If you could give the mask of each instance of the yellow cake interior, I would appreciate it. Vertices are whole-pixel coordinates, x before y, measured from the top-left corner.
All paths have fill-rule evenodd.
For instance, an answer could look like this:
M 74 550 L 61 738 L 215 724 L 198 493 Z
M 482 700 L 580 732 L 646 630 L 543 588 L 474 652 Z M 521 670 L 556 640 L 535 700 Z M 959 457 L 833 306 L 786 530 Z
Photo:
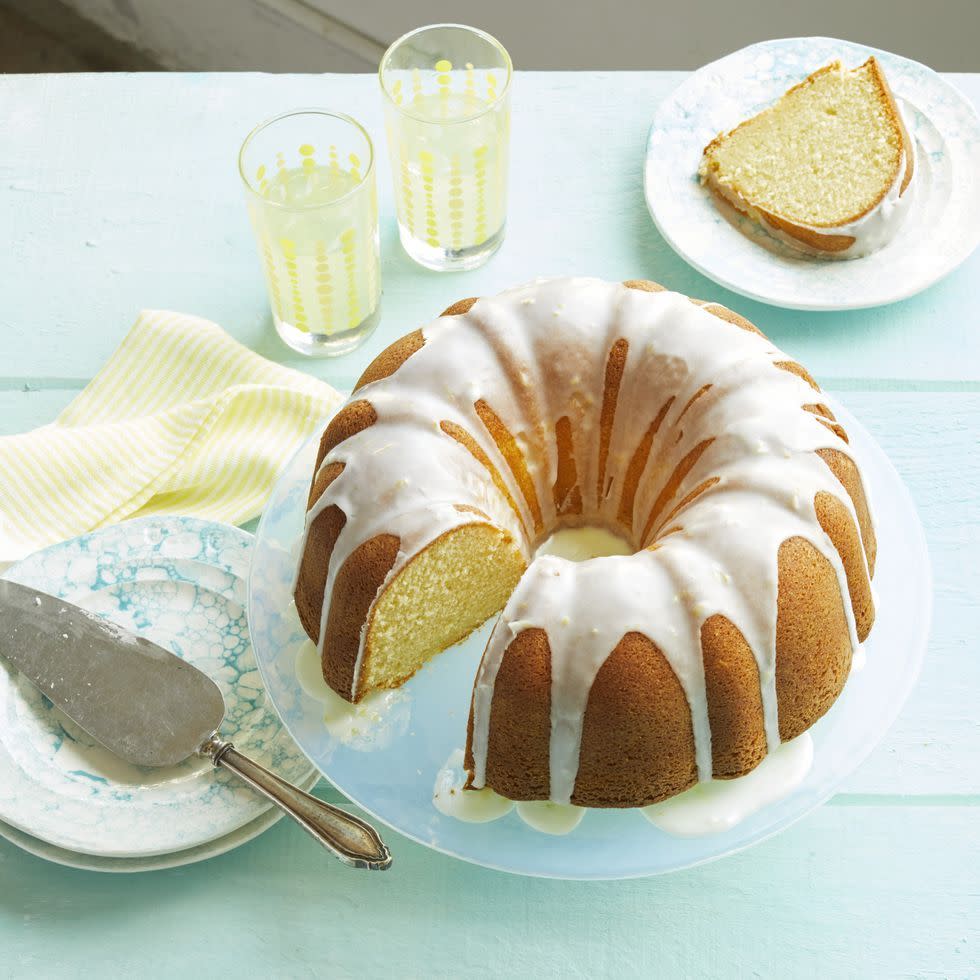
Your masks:
M 849 223 L 873 208 L 896 180 L 902 163 L 903 135 L 900 121 L 877 64 L 872 59 L 853 70 L 844 70 L 838 61 L 820 69 L 770 107 L 707 146 L 700 174 L 754 207 L 805 226 L 833 228 Z
M 363 689 L 395 688 L 411 676 L 432 656 L 461 640 L 501 610 L 525 568 L 525 560 L 510 535 L 487 524 L 471 524 L 445 534 L 413 558 L 379 598 L 370 623 L 363 665 Z

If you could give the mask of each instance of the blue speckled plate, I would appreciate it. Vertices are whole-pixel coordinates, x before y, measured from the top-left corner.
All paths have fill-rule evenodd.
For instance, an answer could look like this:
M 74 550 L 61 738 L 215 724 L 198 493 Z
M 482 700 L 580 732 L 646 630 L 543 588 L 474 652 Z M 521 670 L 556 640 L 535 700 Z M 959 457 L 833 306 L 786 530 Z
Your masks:
M 547 836 L 528 827 L 515 812 L 489 824 L 467 824 L 439 813 L 431 802 L 436 775 L 455 748 L 463 748 L 472 684 L 492 623 L 432 661 L 403 687 L 406 696 L 376 723 L 377 737 L 346 741 L 332 736 L 323 723 L 323 706 L 303 691 L 295 670 L 297 652 L 306 638 L 292 604 L 291 587 L 297 562 L 306 501 L 318 441 L 316 437 L 291 461 L 273 492 L 258 529 L 249 583 L 249 624 L 257 661 L 270 696 L 292 735 L 325 776 L 366 811 L 404 835 L 444 853 L 488 867 L 529 875 L 578 879 L 625 878 L 669 872 L 731 854 L 788 827 L 828 798 L 879 742 L 904 703 L 917 676 L 927 643 L 932 596 L 931 576 L 923 532 L 908 492 L 886 456 L 860 424 L 831 398 L 824 396 L 866 464 L 863 472 L 876 519 L 878 554 L 874 587 L 878 596 L 876 624 L 866 645 L 867 665 L 851 677 L 833 709 L 811 729 L 815 763 L 801 784 L 787 797 L 757 812 L 732 829 L 706 837 L 682 839 L 660 831 L 634 810 L 591 810 L 567 837 Z
M 928 67 L 893 54 L 845 41 L 826 38 L 793 38 L 768 41 L 746 47 L 704 67 L 685 80 L 657 109 L 649 135 L 644 176 L 645 196 L 652 218 L 668 243 L 696 269 L 725 287 L 756 300 L 790 309 L 835 310 L 876 306 L 907 298 L 935 283 L 963 262 L 980 243 L 980 122 L 971 104 L 960 92 Z M 715 136 L 760 111 L 817 68 L 839 57 L 850 68 L 874 54 L 882 65 L 918 148 L 913 206 L 893 240 L 881 250 L 859 259 L 833 261 L 805 256 L 773 238 L 748 219 L 722 213 L 696 178 L 703 148 Z
M 207 672 L 221 688 L 227 707 L 223 733 L 255 759 L 296 783 L 305 782 L 313 771 L 268 704 L 250 645 L 245 609 L 245 579 L 254 538 L 238 528 L 187 518 L 144 518 L 107 528 L 39 552 L 9 569 L 4 577 L 62 597 L 157 642 Z M 0 662 L 0 819 L 23 832 L 69 851 L 115 858 L 149 857 L 192 848 L 232 833 L 265 813 L 270 805 L 234 777 L 194 758 L 167 770 L 130 766 L 98 745 L 13 669 Z
M 28 853 L 52 863 L 80 870 L 117 874 L 139 873 L 181 867 L 222 855 L 255 839 L 282 819 L 286 815 L 276 807 L 271 809 L 229 834 L 196 846 L 165 854 L 136 857 L 107 857 L 82 853 L 61 848 L 28 834 L 0 821 L 0 837 Z M 301 789 L 310 792 L 320 780 L 320 773 L 314 772 L 306 782 L 298 784 Z

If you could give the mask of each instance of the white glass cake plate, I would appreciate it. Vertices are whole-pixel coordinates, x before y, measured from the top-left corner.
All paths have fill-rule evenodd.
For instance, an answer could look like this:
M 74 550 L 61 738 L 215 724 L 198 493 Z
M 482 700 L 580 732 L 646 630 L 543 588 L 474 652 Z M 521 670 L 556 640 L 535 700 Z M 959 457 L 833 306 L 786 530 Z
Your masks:
M 771 40 L 745 47 L 694 72 L 658 106 L 650 129 L 644 171 L 644 191 L 650 214 L 667 243 L 696 269 L 719 284 L 750 298 L 786 308 L 810 310 L 845 310 L 881 305 L 908 298 L 940 280 L 968 257 L 980 241 L 980 122 L 969 100 L 933 70 L 909 59 L 847 41 L 815 37 Z M 853 68 L 874 54 L 883 67 L 917 148 L 912 207 L 890 243 L 868 256 L 840 261 L 809 257 L 773 238 L 756 224 L 732 211 L 724 216 L 696 176 L 704 147 L 710 140 L 776 101 L 785 91 L 818 68 L 836 59 Z
M 435 776 L 454 750 L 463 746 L 473 681 L 492 623 L 437 657 L 408 682 L 394 722 L 385 726 L 384 736 L 352 745 L 330 735 L 323 721 L 323 706 L 304 692 L 295 673 L 297 654 L 305 639 L 290 596 L 318 439 L 311 440 L 292 460 L 275 489 L 258 528 L 249 583 L 248 610 L 253 649 L 268 692 L 291 735 L 326 778 L 364 810 L 402 834 L 436 850 L 479 865 L 519 874 L 576 879 L 609 879 L 646 876 L 682 869 L 736 852 L 781 831 L 825 801 L 871 752 L 898 714 L 917 677 L 927 643 L 932 597 L 931 573 L 923 532 L 909 493 L 885 454 L 851 415 L 826 396 L 864 462 L 864 474 L 876 520 L 878 556 L 874 586 L 877 598 L 876 623 L 866 646 L 867 666 L 852 675 L 833 709 L 811 729 L 815 761 L 802 783 L 791 794 L 753 814 L 727 832 L 693 838 L 673 837 L 654 826 L 637 810 L 588 810 L 577 828 L 565 836 L 546 835 L 531 828 L 514 812 L 489 824 L 465 823 L 437 812 L 432 799 Z

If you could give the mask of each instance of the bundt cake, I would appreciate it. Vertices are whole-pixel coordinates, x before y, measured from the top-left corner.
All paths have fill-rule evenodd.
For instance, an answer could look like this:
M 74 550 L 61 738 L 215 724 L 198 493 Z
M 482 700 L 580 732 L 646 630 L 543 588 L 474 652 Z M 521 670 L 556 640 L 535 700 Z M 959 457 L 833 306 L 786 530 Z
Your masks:
M 914 148 L 878 60 L 871 56 L 864 64 L 846 71 L 839 61 L 824 66 L 785 93 L 778 102 L 711 141 L 705 148 L 698 176 L 713 195 L 763 226 L 769 233 L 803 252 L 846 258 L 859 257 L 886 245 L 905 218 L 912 195 L 909 191 L 914 172 Z
M 400 685 L 426 661 L 502 609 L 475 679 L 465 757 L 470 787 L 489 786 L 505 797 L 604 807 L 641 807 L 679 793 L 699 780 L 745 775 L 773 748 L 803 732 L 827 711 L 843 688 L 854 651 L 871 629 L 875 539 L 862 481 L 847 439 L 808 373 L 735 312 L 645 283 L 574 278 L 538 281 L 486 299 L 460 301 L 431 324 L 400 339 L 376 358 L 322 436 L 311 492 L 294 597 L 304 628 L 321 650 L 324 678 L 342 697 L 355 702 L 374 689 Z M 534 552 L 556 528 L 599 526 L 625 539 L 633 553 L 575 562 Z

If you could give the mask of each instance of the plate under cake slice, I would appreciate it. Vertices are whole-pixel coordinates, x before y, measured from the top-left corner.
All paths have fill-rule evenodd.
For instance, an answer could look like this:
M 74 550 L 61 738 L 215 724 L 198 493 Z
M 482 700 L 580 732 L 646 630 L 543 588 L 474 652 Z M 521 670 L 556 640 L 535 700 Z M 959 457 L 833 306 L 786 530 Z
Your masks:
M 810 254 L 847 258 L 860 257 L 886 245 L 909 210 L 915 151 L 884 75 L 874 56 L 863 64 L 848 71 L 838 60 L 822 67 L 788 91 L 773 105 L 712 140 L 705 149 L 698 176 L 714 196 L 752 219 L 780 240 Z

